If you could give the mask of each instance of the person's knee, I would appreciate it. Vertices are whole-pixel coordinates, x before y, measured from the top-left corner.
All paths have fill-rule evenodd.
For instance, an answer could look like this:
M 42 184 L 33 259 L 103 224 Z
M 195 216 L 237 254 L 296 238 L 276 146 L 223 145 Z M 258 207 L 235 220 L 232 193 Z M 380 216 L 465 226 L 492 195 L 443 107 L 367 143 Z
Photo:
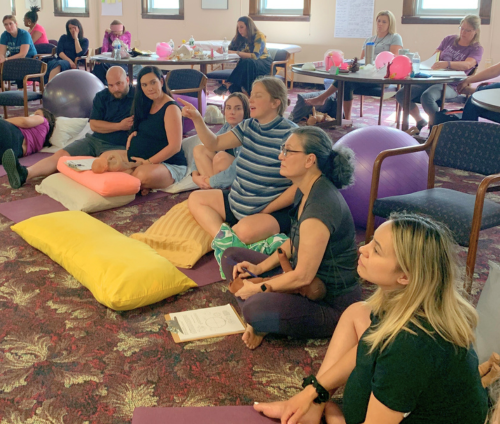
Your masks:
M 233 232 L 236 234 L 240 241 L 247 245 L 252 243 L 256 241 L 254 240 L 255 236 L 255 229 L 245 223 L 240 221 L 238 224 L 233 227 Z
M 188 200 L 188 207 L 191 213 L 194 215 L 198 209 L 198 207 L 202 205 L 203 192 L 201 191 L 194 191 L 189 195 Z
M 225 168 L 230 165 L 230 164 L 234 158 L 233 156 L 223 151 L 216 153 L 213 159 L 213 167 L 219 169 L 224 167 Z
M 404 94 L 403 90 L 399 90 L 396 94 L 395 96 L 396 100 L 399 104 L 403 104 L 404 98 Z

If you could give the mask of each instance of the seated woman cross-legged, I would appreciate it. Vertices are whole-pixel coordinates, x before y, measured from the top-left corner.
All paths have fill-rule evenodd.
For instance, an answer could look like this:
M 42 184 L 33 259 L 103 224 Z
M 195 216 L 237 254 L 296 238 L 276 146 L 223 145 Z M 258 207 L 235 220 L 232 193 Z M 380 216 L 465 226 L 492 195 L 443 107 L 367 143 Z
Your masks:
M 236 235 L 243 243 L 248 244 L 263 240 L 280 232 L 288 233 L 290 222 L 288 211 L 293 202 L 296 188 L 291 186 L 291 181 L 280 174 L 279 148 L 286 140 L 292 129 L 298 126 L 283 117 L 287 104 L 287 91 L 283 82 L 273 77 L 265 77 L 254 82 L 249 102 L 251 118 L 243 121 L 228 132 L 217 136 L 207 128 L 201 116 L 195 107 L 180 99 L 184 106 L 182 114 L 193 120 L 199 138 L 210 151 L 220 151 L 242 146 L 236 162 L 236 177 L 230 190 L 205 190 L 192 192 L 188 200 L 189 209 L 200 226 L 214 238 L 225 221 L 229 224 Z
M 367 301 L 351 305 L 342 315 L 334 333 L 322 364 L 316 376 L 312 375 L 304 379 L 304 390 L 287 401 L 255 404 L 254 408 L 268 416 L 281 419 L 282 423 L 320 423 L 323 414 L 328 424 L 394 424 L 401 423 L 424 424 L 449 424 L 453 423 L 484 424 L 488 409 L 487 393 L 482 386 L 477 355 L 473 346 L 478 316 L 474 308 L 457 292 L 456 285 L 460 275 L 457 264 L 457 248 L 449 231 L 440 224 L 419 215 L 393 215 L 376 230 L 372 242 L 360 248 L 358 268 L 359 277 L 379 287 Z M 345 384 L 342 410 L 329 400 L 330 392 Z
M 152 189 L 159 189 L 166 188 L 179 181 L 185 176 L 187 168 L 187 162 L 181 146 L 182 138 L 182 121 L 180 108 L 169 94 L 160 70 L 153 66 L 146 66 L 140 72 L 138 76 L 139 83 L 135 93 L 132 109 L 132 113 L 134 117 L 133 131 L 128 138 L 126 150 L 114 150 L 106 152 L 93 162 L 92 169 L 96 174 L 109 171 L 121 171 L 130 173 L 141 180 L 141 193 L 146 194 Z
M 218 95 L 224 95 L 228 89 L 231 93 L 244 91 L 249 94 L 253 83 L 259 76 L 270 75 L 272 60 L 267 51 L 265 34 L 258 30 L 253 20 L 247 16 L 238 18 L 236 34 L 229 46 L 229 53 L 236 53 L 240 58 L 235 68 L 227 80 L 228 81 L 213 91 Z M 221 47 L 217 52 L 222 53 Z
M 349 209 L 339 189 L 352 183 L 354 168 L 353 153 L 350 149 L 332 150 L 332 143 L 325 131 L 315 127 L 302 127 L 294 130 L 282 148 L 280 158 L 282 175 L 288 178 L 298 187 L 293 208 L 290 212 L 292 222 L 288 240 L 271 256 L 243 248 L 229 248 L 223 253 L 222 266 L 228 280 L 246 278 L 252 274 L 263 276 L 278 275 L 262 284 L 243 280 L 243 286 L 235 294 L 248 325 L 242 339 L 251 350 L 258 346 L 267 333 L 306 338 L 328 337 L 332 334 L 343 311 L 351 304 L 361 299 L 361 290 L 356 272 L 357 252 L 353 219 Z M 281 251 L 291 258 L 291 270 L 286 273 L 279 267 Z
M 389 51 L 397 56 L 399 49 L 403 48 L 403 42 L 401 36 L 396 31 L 396 21 L 394 15 L 391 11 L 387 10 L 378 12 L 376 19 L 377 34 L 366 39 L 361 54 L 360 59 L 365 59 L 365 53 L 366 45 L 369 41 L 374 43 L 374 54 L 375 58 L 380 53 L 384 51 Z M 344 83 L 344 114 L 346 120 L 351 120 L 351 115 L 354 89 L 361 88 L 368 91 L 374 88 L 380 87 L 380 84 L 349 82 Z M 318 96 L 304 101 L 311 106 L 323 105 L 327 99 L 337 91 L 338 82 L 336 82 Z
M 468 15 L 460 22 L 460 34 L 447 36 L 442 41 L 436 51 L 439 52 L 439 60 L 432 67 L 433 70 L 445 69 L 459 71 L 465 71 L 466 74 L 470 74 L 479 64 L 483 54 L 483 48 L 480 44 L 480 32 L 481 18 L 476 15 Z M 434 123 L 435 114 L 439 111 L 438 101 L 442 99 L 443 84 L 426 85 L 420 85 L 416 84 L 411 86 L 411 93 L 410 114 L 415 120 L 419 131 L 427 125 L 431 127 Z M 445 100 L 458 96 L 457 90 L 458 82 L 446 84 Z M 419 98 L 423 108 L 429 118 L 428 123 L 421 115 L 418 106 L 415 102 Z M 397 102 L 402 106 L 404 98 L 404 91 L 402 88 L 396 95 Z
M 193 150 L 193 154 L 195 161 L 195 167 L 192 173 L 193 180 L 200 188 L 204 189 L 217 188 L 221 189 L 230 187 L 236 175 L 236 165 L 235 160 L 239 152 L 239 148 L 235 148 L 224 151 L 214 152 L 210 151 L 203 145 L 198 145 Z M 248 98 L 242 93 L 235 92 L 231 94 L 224 103 L 224 115 L 226 122 L 223 126 L 216 134 L 221 135 L 229 131 L 244 120 L 250 118 L 250 108 Z

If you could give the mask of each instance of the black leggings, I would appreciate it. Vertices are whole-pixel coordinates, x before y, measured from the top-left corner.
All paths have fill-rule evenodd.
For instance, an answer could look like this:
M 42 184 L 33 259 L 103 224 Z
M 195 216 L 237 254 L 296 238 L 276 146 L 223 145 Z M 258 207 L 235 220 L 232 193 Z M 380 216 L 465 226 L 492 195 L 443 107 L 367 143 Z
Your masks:
M 0 119 L 0 158 L 7 149 L 12 149 L 18 158 L 23 156 L 23 152 L 22 145 L 24 140 L 24 136 L 20 129 L 14 125 L 8 122 L 3 119 Z
M 269 75 L 270 73 L 272 61 L 271 57 L 264 59 L 253 59 L 247 58 L 239 60 L 235 68 L 229 77 L 227 81 L 232 84 L 229 88 L 229 92 L 240 92 L 242 88 L 249 94 L 250 94 L 253 82 L 260 76 L 265 75 Z

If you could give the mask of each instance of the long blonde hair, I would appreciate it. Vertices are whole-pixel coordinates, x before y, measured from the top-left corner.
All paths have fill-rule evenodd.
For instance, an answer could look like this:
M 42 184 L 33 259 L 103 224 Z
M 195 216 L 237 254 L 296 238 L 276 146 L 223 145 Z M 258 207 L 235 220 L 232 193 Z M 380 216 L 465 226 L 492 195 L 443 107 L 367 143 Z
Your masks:
M 481 20 L 480 16 L 474 15 L 467 15 L 461 20 L 460 25 L 461 27 L 464 22 L 466 22 L 472 26 L 476 33 L 470 44 L 470 45 L 479 44 L 480 42 Z M 458 35 L 456 39 L 457 44 L 460 38 L 460 35 Z
M 410 322 L 427 333 L 433 336 L 422 324 L 421 319 L 426 320 L 438 335 L 457 346 L 467 348 L 475 341 L 474 330 L 477 324 L 478 316 L 475 310 L 458 292 L 455 285 L 458 274 L 458 261 L 456 255 L 456 246 L 448 229 L 442 225 L 422 216 L 411 214 L 392 214 L 390 219 L 396 257 L 400 270 L 407 276 L 409 283 L 402 288 L 388 292 L 379 288 L 367 301 L 374 314 L 380 317 L 380 322 L 365 339 L 371 346 L 370 353 L 378 347 L 382 350 L 392 342 L 400 331 L 413 332 L 407 327 Z
M 391 11 L 387 10 L 385 10 L 378 12 L 378 13 L 375 19 L 375 23 L 379 17 L 382 16 L 387 16 L 389 21 L 389 26 L 388 33 L 391 34 L 395 34 L 396 32 L 396 20 L 394 15 Z

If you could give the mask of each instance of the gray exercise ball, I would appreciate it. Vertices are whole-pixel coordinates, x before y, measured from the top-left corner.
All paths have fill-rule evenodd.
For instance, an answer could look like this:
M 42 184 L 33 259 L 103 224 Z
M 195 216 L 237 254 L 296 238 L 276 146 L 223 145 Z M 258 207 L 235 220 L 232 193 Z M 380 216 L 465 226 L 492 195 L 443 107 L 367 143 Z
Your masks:
M 43 95 L 43 106 L 49 110 L 56 116 L 61 116 L 73 118 L 89 118 L 91 113 L 94 98 L 97 93 L 105 88 L 104 84 L 94 75 L 89 72 L 74 69 L 62 72 L 56 75 L 46 86 Z

